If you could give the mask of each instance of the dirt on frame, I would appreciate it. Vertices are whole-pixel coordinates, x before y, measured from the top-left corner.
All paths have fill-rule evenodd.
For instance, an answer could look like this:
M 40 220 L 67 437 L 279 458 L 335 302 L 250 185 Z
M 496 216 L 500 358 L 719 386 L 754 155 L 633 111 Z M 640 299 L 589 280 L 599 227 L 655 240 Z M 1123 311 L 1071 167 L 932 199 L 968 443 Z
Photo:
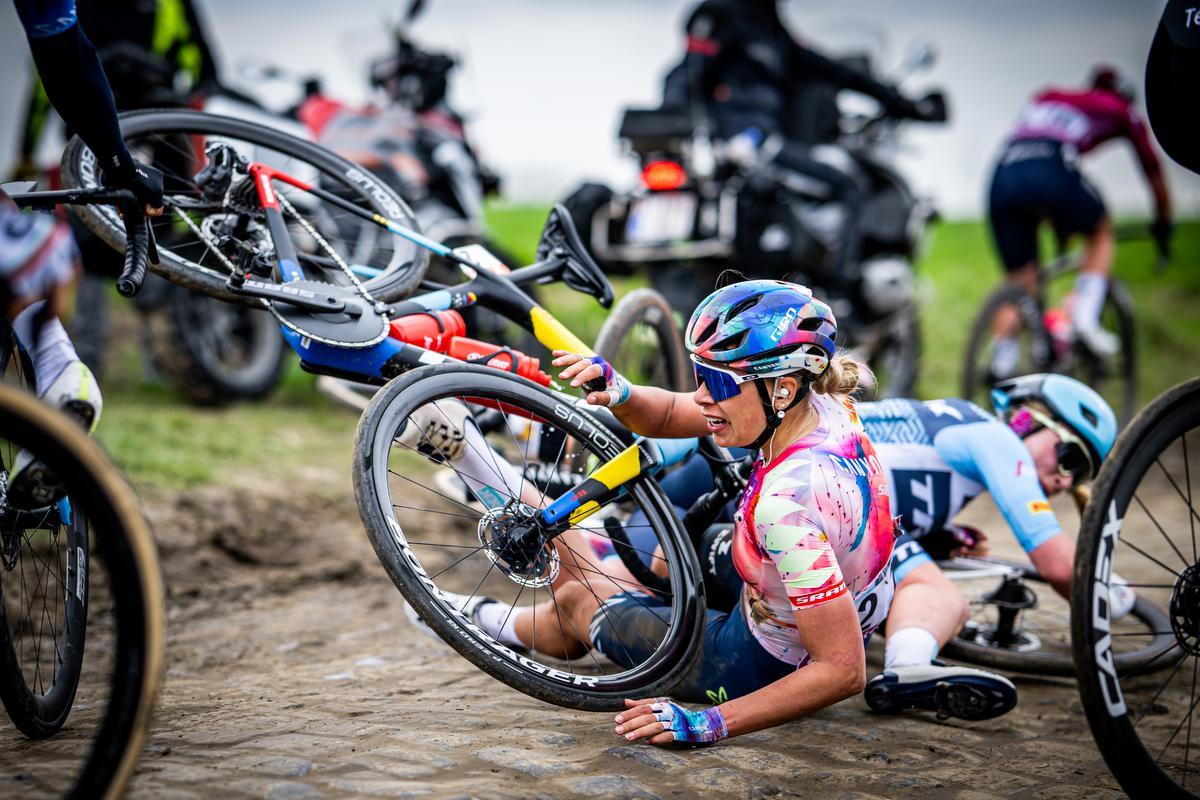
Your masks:
M 347 479 L 316 475 L 287 483 L 287 495 L 273 482 L 250 489 L 212 488 L 189 492 L 144 491 L 143 501 L 157 534 L 168 593 L 167 671 L 149 740 L 128 796 L 136 798 L 507 797 L 669 798 L 673 797 L 1032 798 L 1121 797 L 1091 739 L 1075 688 L 1070 680 L 1017 678 L 1021 706 L 1003 718 L 983 723 L 938 722 L 930 715 L 875 716 L 859 696 L 801 721 L 699 750 L 675 751 L 625 742 L 612 733 L 611 715 L 568 711 L 533 700 L 491 679 L 441 644 L 415 631 L 403 616 L 403 600 L 378 564 L 360 524 Z M 29 746 L 6 724 L 0 727 L 0 749 Z M 36 796 L 17 784 L 0 781 L 0 796 Z M 1003 526 L 993 512 L 982 511 L 982 522 Z

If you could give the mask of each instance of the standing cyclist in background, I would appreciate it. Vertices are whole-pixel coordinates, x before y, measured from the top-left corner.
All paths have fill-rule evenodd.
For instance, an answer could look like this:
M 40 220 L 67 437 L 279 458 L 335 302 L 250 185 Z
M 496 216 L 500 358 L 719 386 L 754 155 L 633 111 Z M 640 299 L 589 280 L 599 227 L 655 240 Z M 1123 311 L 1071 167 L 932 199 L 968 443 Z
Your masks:
M 51 294 L 51 300 L 26 305 L 19 301 L 3 311 L 11 318 L 14 332 L 32 359 L 38 396 L 76 416 L 91 431 L 102 411 L 102 397 L 92 373 L 80 360 L 57 315 L 62 309 L 62 286 L 73 279 L 77 252 L 66 225 L 52 217 L 22 213 L 5 197 L 0 197 L 0 270 L 18 289 L 18 299 Z M 15 0 L 48 99 L 97 156 L 107 186 L 131 191 L 150 216 L 162 214 L 162 177 L 159 172 L 132 159 L 121 137 L 111 91 L 95 50 L 77 24 L 73 0 L 46 2 Z M 9 493 L 15 497 L 52 497 L 61 490 L 52 474 L 22 450 L 9 477 Z M 28 291 L 19 289 L 22 280 L 30 280 Z
M 1154 199 L 1156 214 L 1152 229 L 1161 255 L 1167 257 L 1172 229 L 1170 196 L 1146 127 L 1134 109 L 1135 90 L 1112 66 L 1096 66 L 1089 86 L 1086 90 L 1046 89 L 1038 93 L 1022 111 L 1015 130 L 1002 151 L 992 179 L 989 198 L 989 214 L 994 241 L 1009 279 L 1034 294 L 1039 283 L 1038 229 L 1042 222 L 1050 221 L 1061 244 L 1076 233 L 1087 237 L 1071 308 L 1071 322 L 1076 338 L 1097 356 L 1105 357 L 1115 354 L 1120 346 L 1115 336 L 1101 327 L 1100 320 L 1115 250 L 1115 234 L 1102 199 L 1078 169 L 1079 157 L 1113 138 L 1127 138 L 1132 144 Z M 1014 306 L 995 316 L 993 334 L 995 341 L 991 369 L 993 381 L 1012 377 L 1019 361 L 1019 315 Z
M 914 708 L 943 711 L 943 697 L 948 679 L 973 681 L 998 701 L 986 716 L 1001 715 L 1016 705 L 1016 689 L 1006 678 L 980 670 L 934 663 L 938 651 L 963 628 L 970 611 L 966 598 L 933 561 L 977 548 L 985 538 L 980 531 L 952 522 L 965 505 L 980 494 L 989 493 L 1037 570 L 1061 595 L 1069 598 L 1074 559 L 1074 540 L 1064 532 L 1049 504 L 1048 497 L 1094 478 L 1115 440 L 1117 429 L 1114 413 L 1099 395 L 1075 379 L 1055 374 L 1021 376 L 999 384 L 992 393 L 999 420 L 966 400 L 950 399 L 921 402 L 904 398 L 859 404 L 860 416 L 888 472 L 893 508 L 901 518 L 906 534 L 898 541 L 892 563 L 897 589 L 886 625 L 885 670 L 868 683 L 865 696 L 872 709 L 888 712 Z M 1133 590 L 1113 576 L 1114 619 L 1130 611 L 1136 599 Z

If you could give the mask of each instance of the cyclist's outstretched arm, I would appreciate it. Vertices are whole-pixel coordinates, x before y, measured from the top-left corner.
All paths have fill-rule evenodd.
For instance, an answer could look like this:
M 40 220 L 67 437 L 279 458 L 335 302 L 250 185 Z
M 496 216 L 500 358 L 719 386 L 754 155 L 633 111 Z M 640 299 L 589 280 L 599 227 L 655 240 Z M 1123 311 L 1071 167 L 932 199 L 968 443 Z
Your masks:
M 131 190 L 146 207 L 147 214 L 162 213 L 162 176 L 133 160 L 121 136 L 114 99 L 96 49 L 78 25 L 74 0 L 15 0 L 15 5 L 25 30 L 36 67 L 50 101 L 68 125 L 96 155 L 105 175 L 106 183 Z
M 565 351 L 554 351 L 553 365 L 564 368 L 558 377 L 577 387 L 596 379 L 604 379 L 606 386 L 605 390 L 588 392 L 587 401 L 592 404 L 608 406 L 623 425 L 638 435 L 663 438 L 685 438 L 703 436 L 708 433 L 708 425 L 698 406 L 692 401 L 689 393 L 668 391 L 655 387 L 630 384 L 605 361 L 599 357 L 589 358 Z

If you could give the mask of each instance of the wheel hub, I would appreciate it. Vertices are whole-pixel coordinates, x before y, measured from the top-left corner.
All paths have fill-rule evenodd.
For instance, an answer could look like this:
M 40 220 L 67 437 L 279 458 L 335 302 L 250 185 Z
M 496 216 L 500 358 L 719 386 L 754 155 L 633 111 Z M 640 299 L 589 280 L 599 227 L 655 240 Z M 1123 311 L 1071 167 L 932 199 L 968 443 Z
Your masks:
M 1196 656 L 1200 655 L 1200 561 L 1184 570 L 1178 577 L 1174 587 L 1170 604 L 1170 611 L 1172 628 L 1180 648 L 1190 655 Z
M 514 501 L 498 509 L 489 509 L 481 518 L 478 525 L 478 536 L 485 553 L 498 570 L 520 585 L 533 588 L 547 588 L 557 577 L 559 569 L 559 558 L 557 550 L 550 541 L 552 535 L 541 526 L 532 507 Z

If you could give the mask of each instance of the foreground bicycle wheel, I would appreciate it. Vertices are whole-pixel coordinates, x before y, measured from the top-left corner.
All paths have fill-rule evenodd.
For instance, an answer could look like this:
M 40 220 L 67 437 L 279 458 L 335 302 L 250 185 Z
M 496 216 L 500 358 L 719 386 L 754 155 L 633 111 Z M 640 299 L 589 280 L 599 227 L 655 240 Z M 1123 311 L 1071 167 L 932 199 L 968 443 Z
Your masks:
M 676 392 L 688 391 L 695 388 L 691 363 L 683 343 L 683 334 L 675 320 L 674 313 L 664 297 L 653 289 L 639 288 L 627 294 L 616 304 L 603 324 L 595 342 L 595 352 L 610 362 L 617 371 L 634 383 L 653 386 Z
M 962 631 L 943 648 L 943 654 L 954 659 L 1001 671 L 1063 676 L 1075 675 L 1075 668 L 1072 651 L 1069 601 L 1061 596 L 1039 576 L 1031 565 L 990 558 L 957 558 L 939 564 L 945 573 L 967 597 L 972 612 Z M 1174 644 L 1173 637 L 1163 631 L 1170 626 L 1166 608 L 1145 597 L 1138 598 L 1131 612 L 1113 624 L 1118 637 L 1114 653 L 1115 668 L 1123 674 L 1152 669 Z
M 67 487 L 71 515 L 84 520 L 91 535 L 92 556 L 86 580 L 81 575 L 73 586 L 50 586 L 48 578 L 40 592 L 44 597 L 84 585 L 88 587 L 87 659 L 79 679 L 71 718 L 52 741 L 31 740 L 0 725 L 0 785 L 18 786 L 40 796 L 92 798 L 120 796 L 136 765 L 161 676 L 164 640 L 163 592 L 152 537 L 131 491 L 99 448 L 79 430 L 77 425 L 26 393 L 0 385 L 0 453 L 21 447 L 36 455 Z M 11 696 L 19 696 L 29 657 L 29 649 L 12 640 L 0 650 L 0 680 L 7 706 Z M 47 510 L 15 508 L 0 490 L 0 540 L 6 553 L 28 541 L 23 526 L 11 524 L 23 514 L 44 514 Z M 0 583 L 0 629 L 22 632 L 32 623 L 28 615 L 20 622 L 20 604 L 12 605 L 11 580 Z
M 462 364 L 449 364 L 419 369 L 394 380 L 376 394 L 359 424 L 355 442 L 354 477 L 359 510 L 380 561 L 412 607 L 440 637 L 472 663 L 515 689 L 560 706 L 591 710 L 621 709 L 623 698 L 666 693 L 680 679 L 697 654 L 704 608 L 699 566 L 665 495 L 654 480 L 640 476 L 625 484 L 625 491 L 577 525 L 599 550 L 629 546 L 622 525 L 635 510 L 643 511 L 663 553 L 655 559 L 668 584 L 657 612 L 665 625 L 660 639 L 650 640 L 636 629 L 625 630 L 612 618 L 616 647 L 640 655 L 630 668 L 619 667 L 593 650 L 582 654 L 543 655 L 536 643 L 528 655 L 516 653 L 478 629 L 443 592 L 490 597 L 517 606 L 543 604 L 541 613 L 561 617 L 559 604 L 549 586 L 559 574 L 564 536 L 552 541 L 544 536 L 516 545 L 506 523 L 530 519 L 543 504 L 575 488 L 590 473 L 571 473 L 571 451 L 582 447 L 593 467 L 608 462 L 624 449 L 624 442 L 588 412 L 524 379 L 489 368 Z M 447 462 L 423 453 L 439 452 L 426 435 L 414 446 L 409 421 L 430 414 L 440 428 L 439 441 L 465 444 L 467 451 Z M 474 476 L 458 466 L 475 457 L 495 478 L 487 509 L 464 486 Z M 579 582 L 583 591 L 599 596 L 603 582 L 594 563 Z M 581 553 L 567 545 L 568 557 L 599 561 L 598 552 Z M 541 650 L 564 649 L 566 642 L 551 639 Z M 524 505 L 515 496 L 524 475 Z M 509 484 L 497 476 L 516 474 L 516 480 Z
M 231 118 L 187 110 L 150 110 L 121 114 L 121 132 L 131 153 L 163 171 L 166 208 L 162 217 L 152 219 L 161 263 L 150 268 L 173 282 L 222 300 L 261 308 L 261 300 L 229 292 L 224 283 L 244 253 L 271 260 L 274 254 L 252 180 L 235 169 L 225 185 L 215 178 L 203 187 L 196 177 L 209 162 L 204 150 L 208 144 L 225 144 L 246 160 L 264 163 L 409 228 L 417 227 L 411 211 L 389 186 L 367 171 L 314 144 L 265 127 Z M 428 264 L 428 251 L 360 219 L 333 204 L 276 180 L 271 186 L 284 208 L 288 232 L 299 252 L 308 279 L 344 285 L 350 282 L 333 261 L 327 246 L 348 264 L 368 267 L 360 277 L 367 290 L 378 300 L 388 302 L 403 298 L 415 290 Z M 100 176 L 94 155 L 75 137 L 64 151 L 62 166 L 66 186 L 86 188 L 98 186 Z M 84 205 L 73 211 L 112 248 L 125 249 L 124 225 L 112 207 Z
M 1193 752 L 1193 741 L 1200 747 L 1200 722 L 1194 719 L 1200 696 L 1200 482 L 1200 381 L 1199 377 L 1169 390 L 1146 407 L 1122 434 L 1100 472 L 1084 517 L 1076 556 L 1072 596 L 1073 644 L 1081 697 L 1096 743 L 1114 776 L 1132 797 L 1194 797 L 1200 788 L 1200 752 Z M 1121 636 L 1109 617 L 1109 584 L 1114 573 L 1171 610 L 1164 632 L 1172 636 L 1173 644 L 1150 669 L 1123 674 L 1111 664 Z

